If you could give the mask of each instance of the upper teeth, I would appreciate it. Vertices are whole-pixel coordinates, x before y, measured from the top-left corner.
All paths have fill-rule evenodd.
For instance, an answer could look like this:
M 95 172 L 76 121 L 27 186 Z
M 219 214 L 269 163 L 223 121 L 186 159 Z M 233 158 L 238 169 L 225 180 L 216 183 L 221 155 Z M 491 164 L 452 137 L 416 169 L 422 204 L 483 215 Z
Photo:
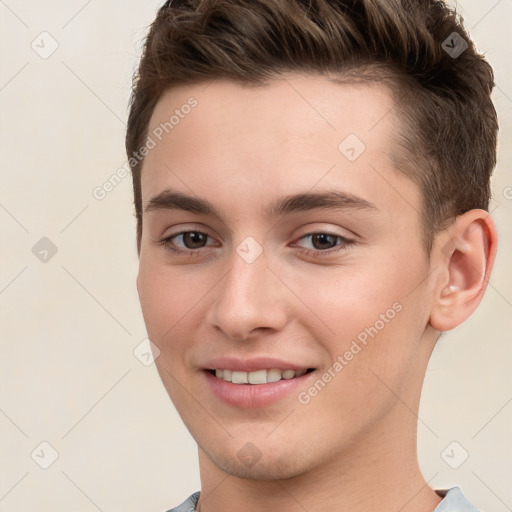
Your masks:
M 216 377 L 237 384 L 261 384 L 273 382 L 276 382 L 282 379 L 291 379 L 305 374 L 307 370 L 296 370 L 264 369 L 251 372 L 237 371 L 226 369 L 216 369 L 215 372 Z

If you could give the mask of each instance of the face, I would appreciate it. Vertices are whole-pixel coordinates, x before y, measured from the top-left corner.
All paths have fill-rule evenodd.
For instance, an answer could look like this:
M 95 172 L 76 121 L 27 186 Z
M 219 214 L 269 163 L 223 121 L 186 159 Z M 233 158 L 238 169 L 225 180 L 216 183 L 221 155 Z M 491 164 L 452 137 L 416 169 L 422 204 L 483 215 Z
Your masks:
M 404 420 L 397 411 L 398 396 L 416 396 L 423 377 L 412 370 L 425 366 L 430 349 L 423 349 L 431 295 L 430 264 L 424 249 L 420 221 L 420 193 L 412 181 L 392 168 L 390 157 L 396 128 L 391 95 L 383 85 L 338 85 L 325 78 L 290 75 L 261 86 L 249 87 L 226 81 L 173 88 L 162 97 L 155 108 L 148 133 L 156 143 L 146 156 L 142 172 L 143 228 L 137 286 L 149 337 L 161 352 L 155 363 L 168 393 L 200 449 L 220 470 L 247 478 L 283 478 L 301 474 L 354 450 L 385 430 L 401 428 Z

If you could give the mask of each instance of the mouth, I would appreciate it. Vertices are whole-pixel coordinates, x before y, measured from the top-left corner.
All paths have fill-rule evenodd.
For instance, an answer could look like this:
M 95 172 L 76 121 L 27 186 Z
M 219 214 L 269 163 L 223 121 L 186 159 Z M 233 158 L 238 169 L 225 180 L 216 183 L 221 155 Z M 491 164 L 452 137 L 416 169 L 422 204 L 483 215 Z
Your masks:
M 225 369 L 208 369 L 207 372 L 219 379 L 234 384 L 260 385 L 278 382 L 282 380 L 288 380 L 295 379 L 313 371 L 314 371 L 314 368 L 300 369 L 281 369 L 277 368 L 263 369 L 249 372 L 233 370 L 224 368 Z
M 228 368 L 216 368 L 204 369 L 203 374 L 206 378 L 207 387 L 216 398 L 229 406 L 239 409 L 247 409 L 268 407 L 285 399 L 293 400 L 297 396 L 301 389 L 305 389 L 316 376 L 315 368 L 295 368 L 291 367 L 285 368 L 271 367 L 267 369 L 261 367 L 251 371 L 235 370 Z

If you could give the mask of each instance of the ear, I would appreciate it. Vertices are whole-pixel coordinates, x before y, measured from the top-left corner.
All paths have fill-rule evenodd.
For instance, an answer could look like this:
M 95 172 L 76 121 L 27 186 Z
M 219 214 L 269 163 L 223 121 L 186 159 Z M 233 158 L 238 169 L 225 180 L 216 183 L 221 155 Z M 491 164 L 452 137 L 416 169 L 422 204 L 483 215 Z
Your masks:
M 433 266 L 439 270 L 433 305 L 430 318 L 430 325 L 438 331 L 449 331 L 464 322 L 476 309 L 480 303 L 488 283 L 495 259 L 497 247 L 497 234 L 494 222 L 489 212 L 475 208 L 457 217 L 450 227 L 437 236 L 433 249 Z

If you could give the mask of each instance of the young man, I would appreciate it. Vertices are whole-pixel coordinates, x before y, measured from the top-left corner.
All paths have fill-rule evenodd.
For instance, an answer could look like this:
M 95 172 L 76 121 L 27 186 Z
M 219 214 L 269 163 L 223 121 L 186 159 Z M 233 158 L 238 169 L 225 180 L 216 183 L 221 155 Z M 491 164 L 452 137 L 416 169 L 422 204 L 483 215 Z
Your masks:
M 173 402 L 198 446 L 202 489 L 173 511 L 371 511 L 388 512 L 476 511 L 457 488 L 434 491 L 419 471 L 416 449 L 417 412 L 425 370 L 439 334 L 457 327 L 475 311 L 483 296 L 496 254 L 496 230 L 488 211 L 490 176 L 496 161 L 497 118 L 490 98 L 494 75 L 453 12 L 443 2 L 425 0 L 188 0 L 166 2 L 151 27 L 134 86 L 126 141 L 133 173 L 140 268 L 137 284 L 147 330 L 155 349 L 157 369 Z

